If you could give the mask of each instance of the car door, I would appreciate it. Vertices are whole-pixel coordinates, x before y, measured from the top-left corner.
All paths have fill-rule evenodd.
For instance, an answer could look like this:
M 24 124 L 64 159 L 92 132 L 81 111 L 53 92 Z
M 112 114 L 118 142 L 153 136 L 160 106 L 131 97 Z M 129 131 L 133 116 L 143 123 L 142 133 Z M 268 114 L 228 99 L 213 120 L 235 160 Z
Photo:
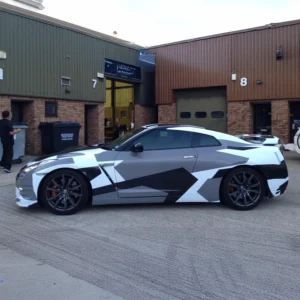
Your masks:
M 143 152 L 138 149 L 133 151 L 129 149 L 125 151 L 120 151 L 116 158 L 115 165 L 115 172 L 117 183 L 118 194 L 122 203 L 147 203 L 174 202 L 178 199 L 194 184 L 196 180 L 192 173 L 197 160 L 197 152 L 191 147 L 193 132 L 178 130 L 178 128 L 156 128 L 147 133 L 133 143 L 143 148 Z

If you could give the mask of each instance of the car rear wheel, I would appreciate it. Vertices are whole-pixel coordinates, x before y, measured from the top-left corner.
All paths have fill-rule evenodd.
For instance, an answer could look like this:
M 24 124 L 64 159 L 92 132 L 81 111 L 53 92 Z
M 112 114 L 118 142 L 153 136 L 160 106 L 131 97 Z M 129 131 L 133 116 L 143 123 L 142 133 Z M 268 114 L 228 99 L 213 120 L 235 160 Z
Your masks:
M 232 170 L 225 178 L 221 188 L 221 194 L 222 202 L 230 206 L 235 209 L 240 210 L 250 210 L 256 207 L 262 200 L 264 198 L 266 185 L 264 180 L 260 173 L 253 169 L 244 167 Z
M 83 175 L 71 170 L 63 170 L 59 171 L 56 171 L 50 174 L 45 180 L 41 188 L 41 194 L 40 192 L 41 200 L 45 207 L 53 213 L 60 215 L 68 215 L 76 213 L 84 207 L 88 200 L 89 191 L 89 187 L 84 178 Z

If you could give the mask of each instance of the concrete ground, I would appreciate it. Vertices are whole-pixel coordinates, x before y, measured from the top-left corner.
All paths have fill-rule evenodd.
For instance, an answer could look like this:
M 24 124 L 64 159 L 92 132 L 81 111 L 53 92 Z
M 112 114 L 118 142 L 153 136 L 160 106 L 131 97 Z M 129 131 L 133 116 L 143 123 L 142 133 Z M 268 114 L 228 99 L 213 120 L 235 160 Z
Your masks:
M 233 211 L 218 204 L 158 205 L 141 205 L 97 207 L 89 208 L 73 216 L 55 216 L 40 208 L 28 209 L 20 209 L 14 204 L 14 185 L 1 186 L 0 191 L 0 300 L 94 299 L 158 300 L 165 299 L 188 299 L 272 300 L 279 299 L 298 300 L 300 293 L 300 184 L 300 154 L 285 152 L 290 174 L 290 182 L 286 194 L 273 200 L 266 200 L 256 209 L 246 212 Z M 7 180 L 7 174 L 0 174 L 0 182 Z
M 30 156 L 26 156 L 22 159 L 22 163 L 18 164 L 13 164 L 11 170 L 13 172 L 6 174 L 3 169 L 0 169 L 0 187 L 8 186 L 9 185 L 14 184 L 16 176 L 20 169 L 29 161 L 35 158 L 36 157 Z

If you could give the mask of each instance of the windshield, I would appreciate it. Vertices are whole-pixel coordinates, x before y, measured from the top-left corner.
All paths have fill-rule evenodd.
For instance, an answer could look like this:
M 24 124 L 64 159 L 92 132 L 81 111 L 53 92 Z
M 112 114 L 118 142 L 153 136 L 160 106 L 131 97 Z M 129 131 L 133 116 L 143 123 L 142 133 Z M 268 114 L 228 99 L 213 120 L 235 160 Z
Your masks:
M 101 148 L 109 150 L 113 150 L 117 149 L 128 140 L 134 136 L 140 133 L 146 129 L 144 128 L 139 128 L 141 129 L 137 129 L 130 132 L 125 135 L 120 137 L 113 141 L 108 143 L 101 146 Z

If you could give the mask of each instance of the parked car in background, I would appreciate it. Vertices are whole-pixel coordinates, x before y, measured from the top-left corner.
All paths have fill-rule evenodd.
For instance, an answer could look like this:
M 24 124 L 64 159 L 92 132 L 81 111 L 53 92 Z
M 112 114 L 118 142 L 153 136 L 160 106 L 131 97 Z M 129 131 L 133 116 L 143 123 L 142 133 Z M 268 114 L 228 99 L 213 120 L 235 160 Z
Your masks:
M 295 120 L 293 123 L 293 131 L 295 134 L 293 137 L 293 143 L 291 143 L 283 145 L 284 150 L 286 151 L 290 151 L 295 152 L 299 154 L 300 154 L 300 120 Z
M 294 141 L 295 153 L 296 151 L 299 155 L 300 153 L 300 128 L 299 128 L 294 137 Z

